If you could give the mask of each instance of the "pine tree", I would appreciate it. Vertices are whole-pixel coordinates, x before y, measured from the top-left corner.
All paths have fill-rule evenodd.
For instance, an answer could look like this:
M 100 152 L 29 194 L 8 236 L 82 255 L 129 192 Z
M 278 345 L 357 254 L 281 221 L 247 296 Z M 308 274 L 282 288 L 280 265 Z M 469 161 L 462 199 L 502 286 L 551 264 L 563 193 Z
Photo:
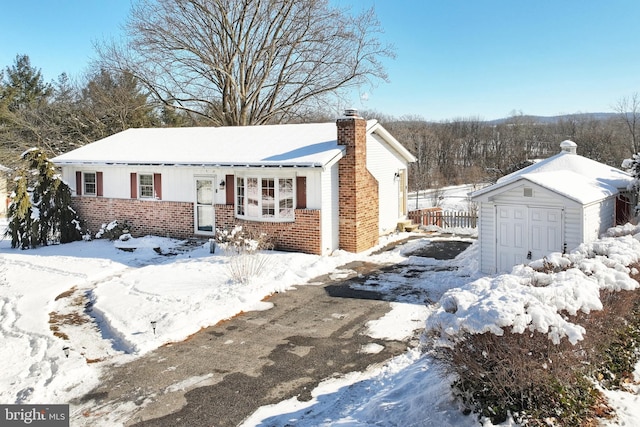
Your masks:
M 626 169 L 628 173 L 632 175 L 634 179 L 631 185 L 632 189 L 639 191 L 640 189 L 640 153 L 633 154 L 633 157 L 625 159 L 622 164 L 622 168 Z
M 12 238 L 12 247 L 19 247 L 23 249 L 31 248 L 41 245 L 47 245 L 52 242 L 68 243 L 82 238 L 80 219 L 70 205 L 71 199 L 71 191 L 57 173 L 54 165 L 44 154 L 40 149 L 32 149 L 25 152 L 22 157 L 26 164 L 24 169 L 19 173 L 12 196 L 12 201 L 9 207 L 9 223 L 8 232 Z

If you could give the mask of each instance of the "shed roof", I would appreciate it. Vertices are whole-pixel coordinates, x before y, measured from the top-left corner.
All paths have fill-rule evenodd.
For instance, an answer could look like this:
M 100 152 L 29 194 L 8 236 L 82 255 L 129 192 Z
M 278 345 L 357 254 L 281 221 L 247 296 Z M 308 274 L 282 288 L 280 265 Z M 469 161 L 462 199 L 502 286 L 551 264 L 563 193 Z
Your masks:
M 53 158 L 53 162 L 59 165 L 104 164 L 200 165 L 223 166 L 323 167 L 343 157 L 345 148 L 337 144 L 337 128 L 334 122 L 324 123 L 228 127 L 152 128 L 129 129 Z M 413 156 L 392 137 L 373 119 L 367 122 L 367 132 L 379 132 L 387 141 L 409 161 Z
M 631 175 L 623 171 L 563 149 L 560 153 L 498 179 L 495 184 L 477 191 L 472 194 L 474 198 L 498 191 L 505 186 L 521 179 L 525 179 L 566 197 L 581 203 L 588 203 L 605 198 L 627 188 L 632 181 Z M 564 145 L 571 141 L 563 141 Z

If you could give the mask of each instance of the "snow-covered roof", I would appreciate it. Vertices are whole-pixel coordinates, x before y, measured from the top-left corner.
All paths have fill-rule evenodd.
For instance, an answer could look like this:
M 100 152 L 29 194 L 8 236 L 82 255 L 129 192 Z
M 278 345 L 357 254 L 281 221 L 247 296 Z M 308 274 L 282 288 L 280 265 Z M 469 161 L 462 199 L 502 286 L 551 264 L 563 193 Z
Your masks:
M 518 180 L 525 179 L 552 191 L 582 203 L 589 203 L 615 194 L 620 190 L 626 189 L 633 179 L 630 174 L 618 169 L 576 154 L 566 147 L 575 149 L 575 145 L 568 147 L 569 141 L 563 141 L 562 152 L 498 179 L 495 184 L 477 191 L 472 194 L 474 198 L 497 190 Z
M 571 171 L 550 171 L 543 173 L 531 173 L 520 175 L 520 179 L 527 180 L 544 188 L 552 190 L 556 193 L 582 204 L 588 204 L 608 197 L 618 193 L 618 189 L 604 182 L 600 182 L 590 179 L 586 179 L 581 175 Z
M 325 123 L 229 127 L 153 128 L 129 129 L 56 157 L 52 161 L 59 165 L 96 164 L 138 164 L 226 166 L 323 167 L 343 157 L 345 148 L 337 144 L 337 128 L 335 122 Z M 412 156 L 392 136 L 388 142 L 403 155 Z M 367 132 L 381 132 L 376 120 L 367 121 Z

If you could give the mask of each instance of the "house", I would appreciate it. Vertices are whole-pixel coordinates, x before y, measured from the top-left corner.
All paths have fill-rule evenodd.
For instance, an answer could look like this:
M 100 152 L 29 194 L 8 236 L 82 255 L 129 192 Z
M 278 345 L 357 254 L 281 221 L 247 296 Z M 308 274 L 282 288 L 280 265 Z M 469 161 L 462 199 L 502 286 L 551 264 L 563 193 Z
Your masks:
M 149 234 L 181 238 L 214 236 L 216 229 L 229 229 L 236 225 L 267 233 L 279 249 L 326 255 L 337 248 L 357 253 L 376 245 L 380 235 L 395 230 L 399 220 L 407 219 L 407 164 L 416 160 L 378 121 L 361 119 L 355 110 L 349 110 L 334 123 L 270 125 L 261 126 L 130 129 L 92 143 L 52 159 L 73 191 L 73 205 L 90 230 L 97 231 L 102 224 L 117 220 L 127 220 L 134 236 Z
M 515 265 L 542 258 L 550 253 L 571 251 L 582 243 L 595 240 L 610 227 L 627 222 L 631 217 L 631 207 L 635 205 L 635 196 L 627 188 L 633 179 L 630 175 L 620 170 L 578 155 L 576 143 L 563 140 L 560 153 L 503 177 L 494 184 L 472 193 L 472 200 L 478 204 L 480 216 L 479 220 L 480 268 L 483 273 L 509 272 Z

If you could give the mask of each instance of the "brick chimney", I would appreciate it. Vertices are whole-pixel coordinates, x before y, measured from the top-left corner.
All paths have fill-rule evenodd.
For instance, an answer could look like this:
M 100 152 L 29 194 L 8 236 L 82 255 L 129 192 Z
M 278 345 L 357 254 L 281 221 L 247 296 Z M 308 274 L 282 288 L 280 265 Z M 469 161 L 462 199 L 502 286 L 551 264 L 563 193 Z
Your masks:
M 379 227 L 378 182 L 367 169 L 366 158 L 366 120 L 359 116 L 356 109 L 348 109 L 343 116 L 337 119 L 337 144 L 346 146 L 346 154 L 339 162 L 339 248 L 351 252 L 361 252 L 374 246 L 378 243 L 379 235 Z

